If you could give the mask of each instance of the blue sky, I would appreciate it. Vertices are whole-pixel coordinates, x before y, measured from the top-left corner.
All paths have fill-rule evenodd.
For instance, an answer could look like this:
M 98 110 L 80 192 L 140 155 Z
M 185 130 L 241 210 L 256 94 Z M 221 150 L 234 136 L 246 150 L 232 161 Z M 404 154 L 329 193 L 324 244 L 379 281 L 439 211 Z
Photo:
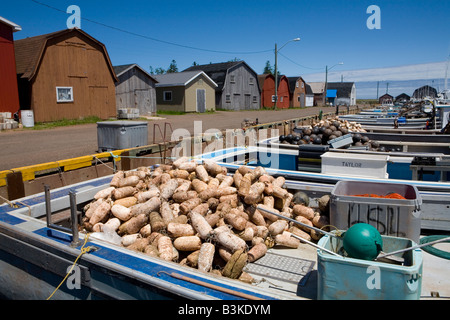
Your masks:
M 332 66 L 342 61 L 344 65 L 335 66 L 332 71 L 360 70 L 442 62 L 447 61 L 450 51 L 450 1 L 424 0 L 419 1 L 411 0 L 344 0 L 340 1 L 268 0 L 229 0 L 225 1 L 211 0 L 176 1 L 172 0 L 86 1 L 68 0 L 16 0 L 0 2 L 0 15 L 20 25 L 23 30 L 14 34 L 16 39 L 48 33 L 66 28 L 66 21 L 69 16 L 65 11 L 69 5 L 78 5 L 81 9 L 81 28 L 106 45 L 113 65 L 137 63 L 145 69 L 161 67 L 166 69 L 172 60 L 176 60 L 180 71 L 191 66 L 194 61 L 200 64 L 227 61 L 236 58 L 246 61 L 256 72 L 261 73 L 267 60 L 274 64 L 274 43 L 280 47 L 289 40 L 300 36 L 301 41 L 289 43 L 281 50 L 277 60 L 280 73 L 292 76 L 323 73 L 326 65 Z M 381 10 L 381 29 L 369 30 L 365 24 L 371 14 L 365 13 L 369 5 L 378 5 Z

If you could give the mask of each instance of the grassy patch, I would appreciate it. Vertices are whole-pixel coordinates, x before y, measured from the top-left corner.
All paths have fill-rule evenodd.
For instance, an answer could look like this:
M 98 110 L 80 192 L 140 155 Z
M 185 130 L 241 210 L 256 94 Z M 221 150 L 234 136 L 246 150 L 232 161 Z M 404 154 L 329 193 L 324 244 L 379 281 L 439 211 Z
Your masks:
M 25 128 L 23 129 L 38 130 L 49 129 L 58 127 L 67 126 L 71 126 L 75 125 L 84 124 L 96 123 L 102 120 L 98 117 L 94 116 L 90 116 L 82 119 L 74 119 L 72 120 L 64 119 L 52 122 L 36 122 L 33 127 Z
M 158 110 L 157 113 L 157 115 L 183 115 L 187 113 L 182 111 L 165 110 Z

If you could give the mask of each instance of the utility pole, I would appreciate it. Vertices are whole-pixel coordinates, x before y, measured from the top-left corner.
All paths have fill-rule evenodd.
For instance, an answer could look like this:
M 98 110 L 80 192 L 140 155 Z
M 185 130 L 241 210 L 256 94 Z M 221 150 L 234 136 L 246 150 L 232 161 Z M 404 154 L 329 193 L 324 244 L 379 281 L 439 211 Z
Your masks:
M 274 107 L 275 111 L 277 108 L 277 101 L 278 99 L 277 92 L 278 81 L 277 58 L 278 49 L 277 51 L 277 45 L 275 42 L 275 64 L 274 68 L 275 84 L 275 91 L 274 98 L 275 102 Z

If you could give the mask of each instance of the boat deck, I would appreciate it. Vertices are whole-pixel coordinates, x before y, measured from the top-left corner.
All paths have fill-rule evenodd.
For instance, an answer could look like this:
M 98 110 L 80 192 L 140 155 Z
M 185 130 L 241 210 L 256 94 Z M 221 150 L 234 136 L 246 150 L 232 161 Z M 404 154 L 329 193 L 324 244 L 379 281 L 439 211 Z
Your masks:
M 270 300 L 317 299 L 318 285 L 318 270 L 317 249 L 307 244 L 302 244 L 296 249 L 273 247 L 263 258 L 247 265 L 244 270 L 251 274 L 255 280 L 253 284 L 205 273 L 173 262 L 169 262 L 127 249 L 98 238 L 95 234 L 91 234 L 86 245 L 96 249 L 83 255 L 78 264 L 81 270 L 82 290 L 71 290 L 63 287 L 55 294 L 54 299 L 81 299 L 104 298 L 129 299 L 165 299 L 169 298 L 206 299 L 259 299 Z M 10 299 L 44 299 L 49 296 L 65 275 L 67 269 L 81 252 L 81 245 L 71 246 L 72 236 L 68 233 L 48 228 L 42 217 L 45 211 L 44 194 L 40 194 L 15 201 L 17 209 L 6 204 L 0 207 L 0 269 L 5 270 L 12 270 L 17 272 L 3 272 L 0 276 L 1 292 L 6 295 L 11 290 Z M 450 261 L 423 252 L 422 299 L 450 299 Z M 77 192 L 77 204 L 89 201 L 95 193 L 109 183 L 111 177 L 105 177 L 52 191 L 51 198 L 52 209 L 63 216 L 68 206 L 68 191 Z M 38 266 L 46 272 L 35 273 L 28 271 Z M 438 246 L 448 251 L 450 244 L 445 243 Z M 226 292 L 214 288 L 226 288 Z M 84 239 L 85 235 L 80 233 L 80 239 Z M 185 278 L 181 279 L 175 275 L 180 275 Z M 18 261 L 24 264 L 22 269 Z

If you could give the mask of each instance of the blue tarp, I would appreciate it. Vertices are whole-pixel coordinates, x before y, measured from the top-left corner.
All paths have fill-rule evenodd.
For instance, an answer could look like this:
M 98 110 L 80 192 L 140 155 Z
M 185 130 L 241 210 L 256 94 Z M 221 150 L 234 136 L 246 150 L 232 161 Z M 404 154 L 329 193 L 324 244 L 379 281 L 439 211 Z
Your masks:
M 325 97 L 330 98 L 336 98 L 337 94 L 337 90 L 335 89 L 329 89 L 331 90 L 327 90 L 327 96 Z

